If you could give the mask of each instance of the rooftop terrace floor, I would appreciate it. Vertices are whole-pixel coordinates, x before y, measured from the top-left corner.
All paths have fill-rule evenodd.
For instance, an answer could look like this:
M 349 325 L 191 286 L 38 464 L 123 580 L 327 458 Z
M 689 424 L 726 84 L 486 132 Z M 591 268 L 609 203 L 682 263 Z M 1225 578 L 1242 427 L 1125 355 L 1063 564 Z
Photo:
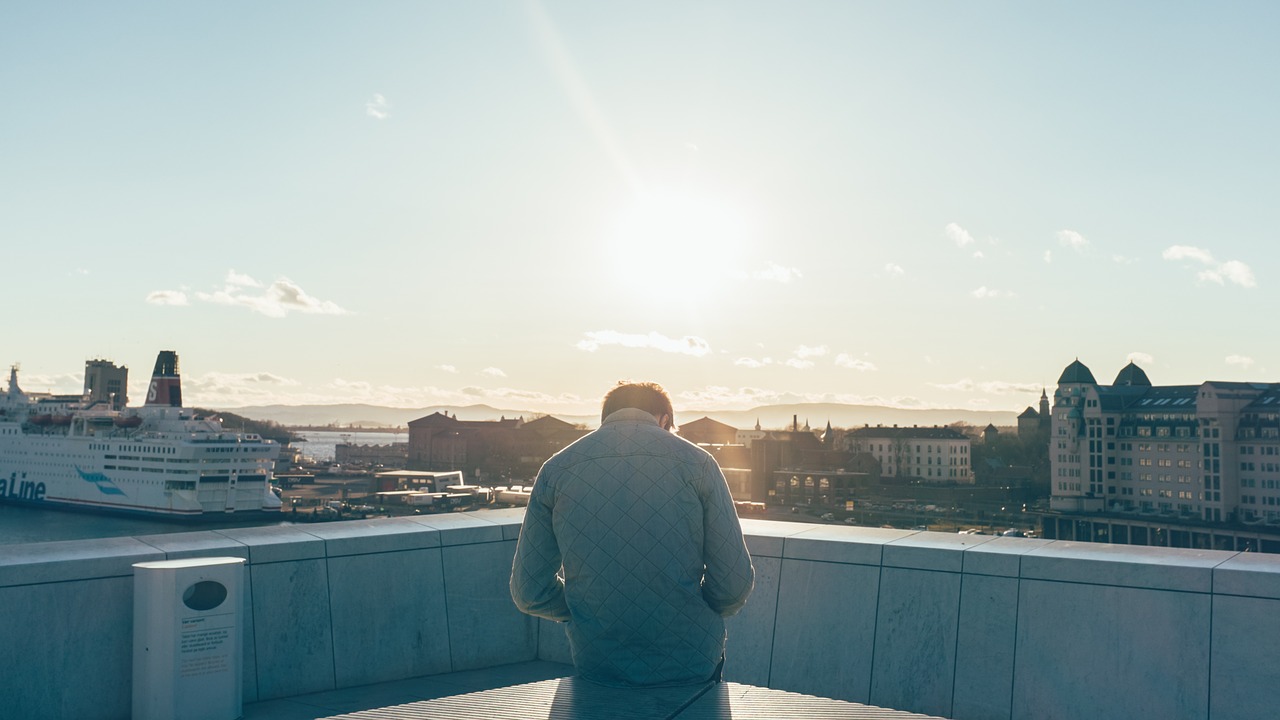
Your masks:
M 534 661 L 478 670 L 431 676 L 246 704 L 243 720 L 316 720 L 322 718 L 354 720 L 578 720 L 598 718 L 625 720 L 742 720 L 760 718 L 839 718 L 851 720 L 906 720 L 932 717 L 849 702 L 733 683 L 689 687 L 636 690 L 605 688 L 573 678 L 573 666 L 554 662 Z

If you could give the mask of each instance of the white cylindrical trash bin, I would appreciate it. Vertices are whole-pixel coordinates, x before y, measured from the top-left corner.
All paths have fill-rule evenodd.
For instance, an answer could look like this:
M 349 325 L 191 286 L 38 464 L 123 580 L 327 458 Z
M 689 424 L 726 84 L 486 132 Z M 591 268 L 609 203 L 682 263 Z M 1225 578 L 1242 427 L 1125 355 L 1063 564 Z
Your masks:
M 241 621 L 243 598 L 244 558 L 217 557 L 134 563 L 133 694 L 133 720 L 234 720 L 242 716 L 243 631 Z

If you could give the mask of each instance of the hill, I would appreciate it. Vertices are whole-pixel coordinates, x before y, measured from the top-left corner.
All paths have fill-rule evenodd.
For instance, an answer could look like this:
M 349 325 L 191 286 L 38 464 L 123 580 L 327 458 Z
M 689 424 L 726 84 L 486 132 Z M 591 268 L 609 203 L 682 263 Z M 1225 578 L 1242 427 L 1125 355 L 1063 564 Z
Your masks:
M 754 427 L 757 422 L 766 430 L 790 427 L 794 415 L 802 427 L 806 422 L 816 429 L 826 426 L 828 420 L 836 428 L 849 428 L 881 424 L 932 426 L 963 422 L 982 427 L 988 425 L 1007 426 L 1016 425 L 1016 413 L 1011 411 L 978 411 L 959 409 L 908 409 L 866 405 L 852 405 L 833 403 L 809 403 L 803 404 L 768 405 L 740 411 L 728 410 L 681 410 L 676 421 L 689 421 L 706 416 L 742 429 Z M 331 405 L 272 405 L 235 408 L 234 413 L 245 417 L 277 423 L 286 427 L 364 427 L 369 429 L 404 427 L 409 421 L 437 412 L 446 412 L 463 420 L 496 420 L 500 418 L 533 417 L 539 413 L 497 408 L 481 404 L 465 406 L 433 406 L 421 408 L 397 408 L 360 404 L 335 404 Z M 590 427 L 598 425 L 598 415 L 555 414 L 561 420 Z

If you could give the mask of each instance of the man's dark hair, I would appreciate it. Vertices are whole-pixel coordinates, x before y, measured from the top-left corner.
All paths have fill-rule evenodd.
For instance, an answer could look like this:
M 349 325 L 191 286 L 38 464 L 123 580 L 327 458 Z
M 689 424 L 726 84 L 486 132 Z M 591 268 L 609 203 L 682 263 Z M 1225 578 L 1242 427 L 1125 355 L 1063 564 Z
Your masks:
M 665 414 L 673 416 L 672 403 L 666 391 L 659 384 L 651 382 L 633 382 L 621 381 L 605 395 L 602 410 L 602 421 L 615 411 L 626 408 L 634 408 L 643 410 L 657 417 Z

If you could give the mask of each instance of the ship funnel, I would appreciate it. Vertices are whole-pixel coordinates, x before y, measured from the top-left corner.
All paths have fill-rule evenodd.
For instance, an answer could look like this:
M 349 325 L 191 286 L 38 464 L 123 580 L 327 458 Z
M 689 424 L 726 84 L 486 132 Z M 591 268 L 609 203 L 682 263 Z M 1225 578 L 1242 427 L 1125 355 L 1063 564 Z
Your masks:
M 152 406 L 182 407 L 181 386 L 177 354 L 173 351 L 160 351 L 157 357 L 145 405 Z

